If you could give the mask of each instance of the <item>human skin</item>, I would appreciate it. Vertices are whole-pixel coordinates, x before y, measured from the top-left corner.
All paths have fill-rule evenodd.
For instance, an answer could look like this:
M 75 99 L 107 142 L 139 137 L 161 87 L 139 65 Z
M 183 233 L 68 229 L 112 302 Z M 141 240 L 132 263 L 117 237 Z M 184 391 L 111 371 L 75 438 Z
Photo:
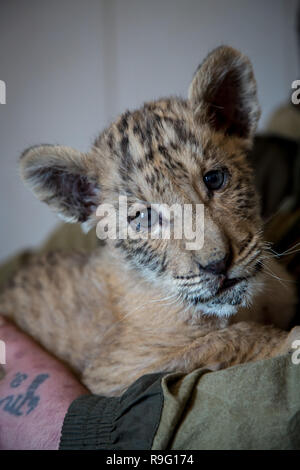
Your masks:
M 5 341 L 6 357 L 6 364 L 1 366 L 0 375 L 0 450 L 7 450 L 17 449 L 24 450 L 58 449 L 63 421 L 69 406 L 74 399 L 89 392 L 73 375 L 69 369 L 46 352 L 30 338 L 23 333 L 11 323 L 0 316 L 0 340 Z

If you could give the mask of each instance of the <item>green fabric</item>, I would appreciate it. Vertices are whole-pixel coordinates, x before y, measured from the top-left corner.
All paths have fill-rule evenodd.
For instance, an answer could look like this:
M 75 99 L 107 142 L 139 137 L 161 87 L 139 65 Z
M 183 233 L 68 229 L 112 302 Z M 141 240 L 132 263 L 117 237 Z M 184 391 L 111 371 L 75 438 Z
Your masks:
M 139 379 L 120 397 L 106 397 L 94 395 L 84 395 L 75 400 L 71 405 L 66 415 L 62 429 L 60 445 L 60 450 L 112 450 L 151 450 L 153 439 L 160 421 L 163 402 L 163 394 L 161 384 L 162 374 L 150 374 Z
M 171 374 L 164 377 L 162 381 L 164 396 L 164 405 L 160 423 L 151 449 L 195 450 L 210 449 L 220 450 L 265 449 L 300 449 L 300 366 L 292 363 L 290 354 L 277 358 L 236 366 L 221 371 L 206 373 L 202 368 L 187 375 Z
M 85 395 L 74 401 L 68 410 L 62 430 L 60 449 L 137 450 L 293 450 L 300 449 L 300 365 L 293 365 L 290 354 L 276 358 L 233 367 L 215 372 L 202 368 L 187 374 L 152 374 L 141 377 L 120 397 L 107 398 L 93 395 Z

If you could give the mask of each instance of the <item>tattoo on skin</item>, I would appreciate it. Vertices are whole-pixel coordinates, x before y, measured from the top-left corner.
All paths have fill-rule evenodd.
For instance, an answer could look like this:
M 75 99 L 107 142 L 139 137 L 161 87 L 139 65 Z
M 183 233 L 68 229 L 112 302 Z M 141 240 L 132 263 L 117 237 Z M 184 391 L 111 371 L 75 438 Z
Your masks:
M 23 374 L 19 372 L 18 372 L 13 379 L 10 384 L 10 386 L 14 388 L 19 386 L 28 376 L 27 374 Z
M 35 393 L 37 389 L 45 380 L 49 378 L 49 374 L 38 374 L 31 383 L 28 387 L 25 393 L 19 394 L 12 394 L 0 399 L 0 409 L 12 415 L 17 416 L 22 416 L 27 415 L 33 411 L 37 406 L 40 400 L 40 396 Z M 10 383 L 10 388 L 16 388 L 20 386 L 28 377 L 28 375 L 24 373 L 18 372 Z

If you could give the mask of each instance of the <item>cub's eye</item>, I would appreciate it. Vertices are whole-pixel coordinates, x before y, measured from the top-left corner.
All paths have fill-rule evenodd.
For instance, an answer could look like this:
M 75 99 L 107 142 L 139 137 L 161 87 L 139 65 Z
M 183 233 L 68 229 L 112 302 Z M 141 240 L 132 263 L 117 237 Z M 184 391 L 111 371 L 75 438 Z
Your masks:
M 206 186 L 209 190 L 213 191 L 221 189 L 224 184 L 225 183 L 227 174 L 225 170 L 221 169 L 219 170 L 214 170 L 210 171 L 204 175 L 203 179 Z
M 141 230 L 148 230 L 152 227 L 157 223 L 159 219 L 158 215 L 155 210 L 154 210 L 150 208 L 146 208 L 140 210 L 136 212 L 134 216 L 130 216 L 128 217 L 128 221 L 135 229 L 138 233 Z

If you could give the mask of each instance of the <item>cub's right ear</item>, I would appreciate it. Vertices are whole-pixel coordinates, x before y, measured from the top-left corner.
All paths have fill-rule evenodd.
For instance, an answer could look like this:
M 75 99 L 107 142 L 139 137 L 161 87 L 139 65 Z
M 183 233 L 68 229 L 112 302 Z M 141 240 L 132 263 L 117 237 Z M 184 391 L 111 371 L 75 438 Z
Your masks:
M 41 201 L 45 202 L 67 222 L 73 222 L 88 223 L 100 202 L 100 178 L 99 169 L 96 164 L 94 156 L 77 151 L 69 147 L 54 145 L 42 145 L 32 147 L 24 151 L 20 159 L 20 168 L 22 177 L 25 183 Z
M 256 82 L 251 64 L 248 58 L 237 50 L 227 46 L 220 46 L 211 52 L 197 69 L 189 89 L 189 98 L 199 123 L 209 125 L 212 130 L 221 132 L 229 136 L 235 136 L 245 139 L 252 139 L 255 132 L 260 113 L 260 109 L 257 96 Z

